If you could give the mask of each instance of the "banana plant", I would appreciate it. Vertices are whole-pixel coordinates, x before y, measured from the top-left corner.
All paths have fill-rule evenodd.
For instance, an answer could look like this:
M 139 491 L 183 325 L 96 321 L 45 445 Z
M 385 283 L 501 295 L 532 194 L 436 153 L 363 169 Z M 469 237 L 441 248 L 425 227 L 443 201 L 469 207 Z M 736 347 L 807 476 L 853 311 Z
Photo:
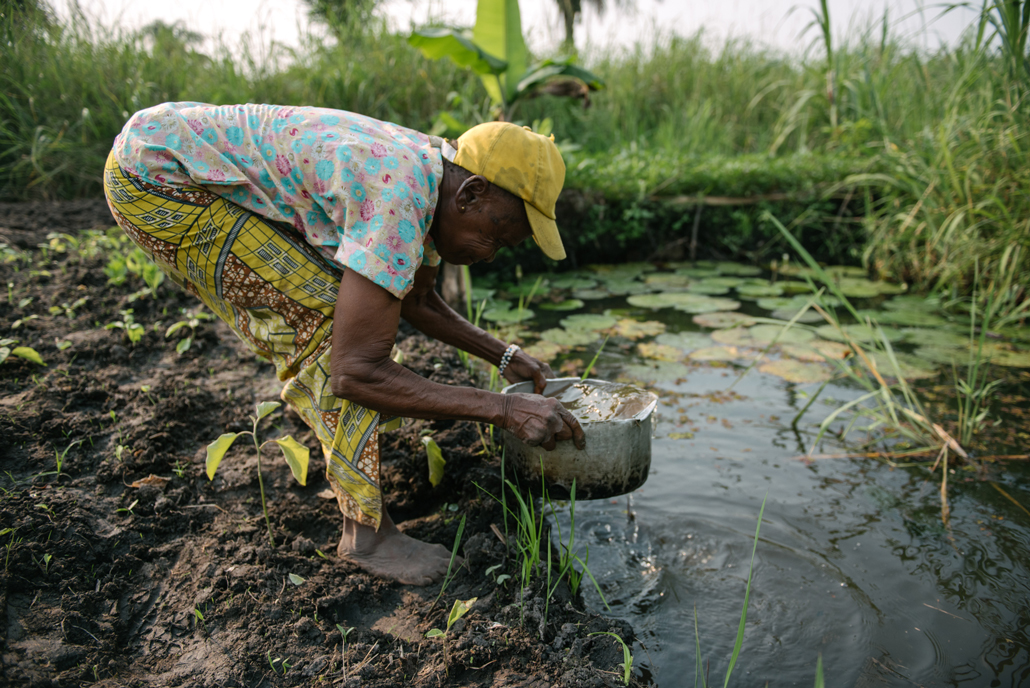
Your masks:
M 408 42 L 430 59 L 449 58 L 458 65 L 470 69 L 479 76 L 493 105 L 495 117 L 509 122 L 517 103 L 559 80 L 576 84 L 578 88 L 571 91 L 564 89 L 558 94 L 573 95 L 603 88 L 605 84 L 598 76 L 574 64 L 574 57 L 554 58 L 530 64 L 528 52 L 522 34 L 518 0 L 478 0 L 476 25 L 471 31 L 440 27 L 425 28 L 414 31 Z
M 268 444 L 273 442 L 278 445 L 296 480 L 302 485 L 306 485 L 307 472 L 309 461 L 309 449 L 300 444 L 289 435 L 261 443 L 258 439 L 258 423 L 281 405 L 277 402 L 261 402 L 256 405 L 256 415 L 250 417 L 253 430 L 236 433 L 225 433 L 207 446 L 206 472 L 209 480 L 213 480 L 220 463 L 236 438 L 245 435 L 251 435 L 257 456 L 257 472 L 263 513 L 269 538 L 273 547 L 276 546 L 271 527 L 266 504 L 266 499 L 261 470 L 262 449 Z

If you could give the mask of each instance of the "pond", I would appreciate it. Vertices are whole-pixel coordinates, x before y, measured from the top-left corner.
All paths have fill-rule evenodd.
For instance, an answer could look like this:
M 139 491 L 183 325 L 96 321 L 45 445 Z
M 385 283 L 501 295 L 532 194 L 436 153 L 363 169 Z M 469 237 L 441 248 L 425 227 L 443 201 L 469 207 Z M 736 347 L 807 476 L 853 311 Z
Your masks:
M 812 686 L 820 654 L 828 686 L 972 685 L 1017 686 L 1030 682 L 1030 496 L 1028 463 L 1019 460 L 949 464 L 947 524 L 942 518 L 940 468 L 841 455 L 905 448 L 896 437 L 858 447 L 868 436 L 852 427 L 844 441 L 837 436 L 851 421 L 844 413 L 817 442 L 821 422 L 842 405 L 866 392 L 829 360 L 847 356 L 840 331 L 802 309 L 812 296 L 803 269 L 777 275 L 750 266 L 704 262 L 698 264 L 609 266 L 540 278 L 533 304 L 517 307 L 537 283 L 537 276 L 525 276 L 517 286 L 476 279 L 474 294 L 485 317 L 566 373 L 580 373 L 607 339 L 590 377 L 639 381 L 660 395 L 650 478 L 640 490 L 616 499 L 578 502 L 575 513 L 576 545 L 600 584 L 612 615 L 628 620 L 639 632 L 633 660 L 644 678 L 662 686 L 693 685 L 697 663 L 695 613 L 703 665 L 711 683 L 722 683 L 740 619 L 758 513 L 765 499 L 742 650 L 731 683 L 742 686 Z M 969 316 L 936 301 L 902 294 L 903 286 L 868 281 L 852 267 L 830 271 L 861 315 L 877 318 L 896 352 L 897 366 L 871 353 L 882 373 L 902 376 L 934 412 L 954 405 L 952 367 L 968 360 Z M 1006 329 L 987 340 L 992 375 L 1005 381 L 994 393 L 993 418 L 1001 420 L 989 450 L 997 454 L 1026 453 L 1030 330 Z M 871 330 L 844 315 L 845 329 L 859 343 L 872 339 Z M 568 532 L 569 507 L 562 503 L 552 515 Z M 600 612 L 605 605 L 590 585 L 585 588 L 589 605 Z M 798 323 L 785 333 L 762 319 L 791 320 Z M 841 313 L 838 302 L 822 295 L 819 307 Z M 820 393 L 794 427 L 791 421 Z M 883 429 L 869 428 L 874 441 Z

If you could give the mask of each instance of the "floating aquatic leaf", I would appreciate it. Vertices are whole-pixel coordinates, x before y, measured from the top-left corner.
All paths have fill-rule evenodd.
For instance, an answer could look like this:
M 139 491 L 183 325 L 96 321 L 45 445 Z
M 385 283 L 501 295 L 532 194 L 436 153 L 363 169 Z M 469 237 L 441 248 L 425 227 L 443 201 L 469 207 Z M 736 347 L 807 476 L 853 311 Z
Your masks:
M 640 294 L 632 295 L 627 298 L 627 302 L 631 305 L 641 308 L 658 309 L 672 307 L 672 304 L 667 297 L 668 292 L 656 294 Z
M 777 310 L 785 310 L 797 308 L 796 304 L 793 298 L 781 297 L 769 297 L 757 299 L 757 305 L 761 308 L 772 311 Z
M 859 343 L 866 343 L 880 340 L 879 330 L 864 324 L 850 324 L 841 326 L 847 337 L 833 325 L 827 324 L 817 328 L 816 333 L 822 338 L 846 343 L 848 337 Z M 888 341 L 898 341 L 903 337 L 902 333 L 895 328 L 886 327 L 882 329 Z
M 926 298 L 914 295 L 905 295 L 896 297 L 883 303 L 882 306 L 889 310 L 908 310 L 906 311 L 918 310 L 926 312 L 936 312 L 940 307 L 940 303 L 938 299 L 934 298 Z
M 964 365 L 969 362 L 969 351 L 947 346 L 939 346 L 935 344 L 930 344 L 916 349 L 912 354 L 919 360 L 950 366 L 955 365 L 959 366 Z
M 868 272 L 865 268 L 858 266 L 827 266 L 822 269 L 832 277 L 837 279 L 850 278 L 859 278 L 866 277 Z
M 534 344 L 526 347 L 524 351 L 529 355 L 542 361 L 549 362 L 553 360 L 563 351 L 564 347 L 554 342 L 546 340 L 542 340 Z
M 536 297 L 545 296 L 550 290 L 546 281 L 542 281 L 539 287 L 536 287 L 536 281 L 531 281 L 524 279 L 520 284 L 508 284 L 504 285 L 503 290 L 509 295 L 517 299 L 519 297 L 529 297 L 531 293 Z
M 542 341 L 546 341 L 564 347 L 570 348 L 589 345 L 597 341 L 600 336 L 595 332 L 584 330 L 567 330 L 559 328 L 551 328 L 540 333 L 540 337 Z
M 775 319 L 800 323 L 809 324 L 819 322 L 824 322 L 824 318 L 817 311 L 810 309 L 799 315 L 801 309 L 789 309 L 785 310 L 775 310 L 771 312 L 770 317 Z
M 783 293 L 790 294 L 795 294 L 810 293 L 812 288 L 807 282 L 803 282 L 791 280 L 777 282 L 781 286 Z
M 850 298 L 874 298 L 880 294 L 877 284 L 869 280 L 863 279 L 842 279 L 836 285 L 844 295 Z
M 786 358 L 759 365 L 759 371 L 768 374 L 774 375 L 793 383 L 800 384 L 824 382 L 833 378 L 833 370 L 828 366 L 820 363 L 806 362 Z
M 755 347 L 762 346 L 762 343 L 753 338 L 749 329 L 742 327 L 732 327 L 734 328 L 721 329 L 716 331 L 711 334 L 711 338 L 715 341 L 721 344 L 743 347 Z
M 594 279 L 576 276 L 561 276 L 550 280 L 550 287 L 554 289 L 589 289 L 595 287 L 597 283 Z
M 920 345 L 924 344 L 946 348 L 965 348 L 969 346 L 969 335 L 942 329 L 913 327 L 901 329 L 905 341 Z
M 696 300 L 686 300 L 673 306 L 678 310 L 689 313 L 698 314 L 712 312 L 730 311 L 735 310 L 741 306 L 740 302 L 728 298 L 712 297 L 707 297 L 692 294 L 689 296 L 697 296 Z
M 537 304 L 535 305 L 542 310 L 563 311 L 576 310 L 584 306 L 584 301 L 575 298 L 573 299 L 568 299 L 558 302 L 548 302 Z
M 762 268 L 755 266 L 732 262 L 720 262 L 715 265 L 720 273 L 727 275 L 746 276 L 756 276 L 762 274 Z
M 664 332 L 666 328 L 665 324 L 657 321 L 639 321 L 631 319 L 622 319 L 617 322 L 614 330 L 614 334 L 630 339 L 636 340 L 647 336 L 653 336 L 658 335 Z
M 576 299 L 589 300 L 596 300 L 610 297 L 609 292 L 601 289 L 580 289 L 572 292 L 572 294 Z
M 648 293 L 654 289 L 641 281 L 625 279 L 615 280 L 605 281 L 604 285 L 611 294 L 617 296 L 624 295 Z
M 761 344 L 770 344 L 775 340 L 777 344 L 798 344 L 807 342 L 815 339 L 815 335 L 811 331 L 794 326 L 784 330 L 784 326 L 767 324 L 753 326 L 749 329 L 750 337 Z
M 707 335 L 695 332 L 680 332 L 678 333 L 667 333 L 656 336 L 655 342 L 663 345 L 676 347 L 682 351 L 687 352 L 711 346 L 713 340 Z
M 928 366 L 926 362 L 913 355 L 894 351 L 894 356 L 897 366 L 895 366 L 886 352 L 878 351 L 866 352 L 869 357 L 876 366 L 881 375 L 888 377 L 899 377 L 909 380 L 932 378 L 938 376 L 938 370 L 933 366 Z
M 737 348 L 733 346 L 716 346 L 699 349 L 689 354 L 689 358 L 696 361 L 733 361 L 742 357 Z
M 719 276 L 715 277 L 708 277 L 701 280 L 704 284 L 716 286 L 721 286 L 729 288 L 734 288 L 746 283 L 745 279 L 741 277 L 732 277 Z
M 947 325 L 948 321 L 941 316 L 920 310 L 909 310 L 875 311 L 863 310 L 858 313 L 864 317 L 868 316 L 882 324 L 890 324 L 907 325 L 915 327 L 931 327 Z
M 597 331 L 604 330 L 613 327 L 617 322 L 616 318 L 608 315 L 592 314 L 577 314 L 565 318 L 560 321 L 562 326 L 570 330 L 576 329 L 580 330 Z
M 1030 351 L 1020 350 L 1008 350 L 1000 349 L 991 353 L 990 363 L 1007 367 L 1030 368 Z
M 700 267 L 693 268 L 689 267 L 687 268 L 680 268 L 676 269 L 675 274 L 694 279 L 700 279 L 714 277 L 720 275 L 717 269 Z
M 781 284 L 754 285 L 752 284 L 739 286 L 736 290 L 738 297 L 749 299 L 754 299 L 778 296 L 783 293 L 783 288 Z
M 493 308 L 484 312 L 482 316 L 486 320 L 499 323 L 514 323 L 526 321 L 535 317 L 535 313 L 530 309 Z
M 715 329 L 720 329 L 739 326 L 746 327 L 753 325 L 757 322 L 754 318 L 740 313 L 730 312 L 714 312 L 696 315 L 692 319 L 694 323 L 700 326 Z
M 842 360 L 848 357 L 853 353 L 850 347 L 843 343 L 824 340 L 814 340 L 801 344 L 785 344 L 782 348 L 783 353 L 799 360 L 811 362 L 822 362 L 827 359 L 833 359 Z
M 633 276 L 649 272 L 653 272 L 658 269 L 654 264 L 645 262 L 633 262 L 629 263 L 622 263 L 613 265 L 609 264 L 593 264 L 588 266 L 588 269 L 601 275 L 624 274 L 628 276 Z
M 714 284 L 710 284 L 705 282 L 696 282 L 691 284 L 687 287 L 687 291 L 691 293 L 707 295 L 722 295 L 729 292 L 730 288 L 726 286 Z
M 640 355 L 646 358 L 664 361 L 680 361 L 684 356 L 684 352 L 678 348 L 658 343 L 641 343 L 637 348 Z
M 696 268 L 713 270 L 717 269 L 717 265 L 716 261 L 701 259 L 703 260 L 689 261 L 680 261 L 670 262 L 665 264 L 667 268 L 675 270 Z
M 689 372 L 689 368 L 682 363 L 667 361 L 646 361 L 624 366 L 619 378 L 645 382 L 667 381 L 685 378 Z
M 496 292 L 497 290 L 478 287 L 473 287 L 470 291 L 470 297 L 473 303 L 478 303 L 484 300 L 491 300 Z
M 646 276 L 645 280 L 645 284 L 665 289 L 678 287 L 683 288 L 687 287 L 691 281 L 689 277 L 672 273 L 657 273 Z

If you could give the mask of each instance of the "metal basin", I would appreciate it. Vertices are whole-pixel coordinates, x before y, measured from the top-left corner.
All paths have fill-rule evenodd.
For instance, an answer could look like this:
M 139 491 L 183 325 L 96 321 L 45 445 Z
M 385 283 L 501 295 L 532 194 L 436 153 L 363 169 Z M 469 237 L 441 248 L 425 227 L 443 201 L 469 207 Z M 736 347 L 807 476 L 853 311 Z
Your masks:
M 529 489 L 539 489 L 542 471 L 549 495 L 562 499 L 568 498 L 575 480 L 577 499 L 601 499 L 628 493 L 641 486 L 647 479 L 651 461 L 651 441 L 657 398 L 654 394 L 641 390 L 652 397 L 644 409 L 631 418 L 619 418 L 601 421 L 580 421 L 586 437 L 586 448 L 579 451 L 571 440 L 559 441 L 553 451 L 527 445 L 507 431 L 502 431 L 507 463 Z M 582 381 L 574 377 L 549 380 L 544 394 L 556 394 L 566 387 Z M 533 393 L 533 382 L 527 381 L 505 387 L 501 393 Z M 601 383 L 605 381 L 587 379 L 582 382 Z

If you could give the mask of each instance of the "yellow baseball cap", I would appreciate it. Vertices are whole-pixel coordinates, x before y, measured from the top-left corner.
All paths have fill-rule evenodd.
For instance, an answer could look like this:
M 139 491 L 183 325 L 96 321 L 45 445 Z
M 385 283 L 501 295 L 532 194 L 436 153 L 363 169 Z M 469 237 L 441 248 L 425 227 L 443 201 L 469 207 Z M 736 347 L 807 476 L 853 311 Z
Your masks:
M 555 204 L 564 182 L 565 165 L 553 138 L 534 133 L 531 129 L 504 122 L 491 122 L 475 126 L 459 137 L 457 151 L 452 162 L 467 170 L 482 176 L 495 185 L 523 199 L 535 242 L 548 257 L 555 260 L 565 259 L 566 255 L 555 221 Z

